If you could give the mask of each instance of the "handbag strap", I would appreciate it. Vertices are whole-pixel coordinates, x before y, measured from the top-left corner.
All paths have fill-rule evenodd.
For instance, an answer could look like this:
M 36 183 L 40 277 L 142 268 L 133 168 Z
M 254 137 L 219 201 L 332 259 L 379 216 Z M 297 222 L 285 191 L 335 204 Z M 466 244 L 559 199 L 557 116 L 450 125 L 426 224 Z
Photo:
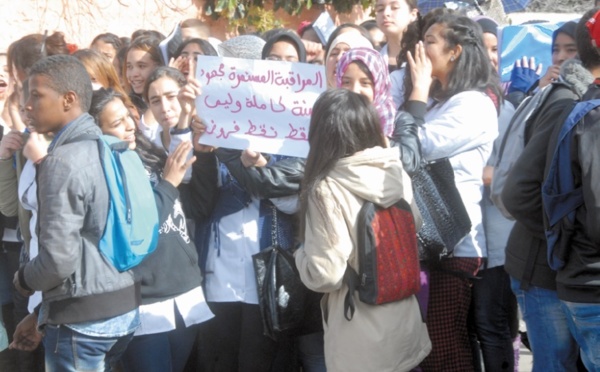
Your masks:
M 278 224 L 277 213 L 277 209 L 274 204 L 273 206 L 272 204 L 272 221 L 271 219 L 272 225 L 271 231 L 272 245 L 274 246 L 278 246 Z

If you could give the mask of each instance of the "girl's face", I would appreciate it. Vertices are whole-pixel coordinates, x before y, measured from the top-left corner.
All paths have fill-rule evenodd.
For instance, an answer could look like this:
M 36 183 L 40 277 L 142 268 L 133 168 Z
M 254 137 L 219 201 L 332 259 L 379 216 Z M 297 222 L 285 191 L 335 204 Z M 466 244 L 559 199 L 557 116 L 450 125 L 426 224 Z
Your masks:
M 351 48 L 348 44 L 341 42 L 333 47 L 327 59 L 326 64 L 326 73 L 328 85 L 329 88 L 334 88 L 336 85 L 336 70 L 337 64 L 341 57 Z
M 425 50 L 427 57 L 431 60 L 432 68 L 432 77 L 438 79 L 444 87 L 448 77 L 453 68 L 452 57 L 459 58 L 455 50 L 450 50 L 444 38 L 445 25 L 436 23 L 429 28 L 425 33 L 424 42 Z
M 181 107 L 178 98 L 180 87 L 177 82 L 168 77 L 162 77 L 150 84 L 148 91 L 149 106 L 154 116 L 160 125 L 164 128 L 171 128 L 177 125 L 181 111 Z
M 189 62 L 192 58 L 196 58 L 199 55 L 204 55 L 203 51 L 199 45 L 195 43 L 189 43 L 182 51 L 180 56 L 185 58 L 186 60 L 181 69 L 181 71 L 187 78 L 189 73 Z
M 99 116 L 99 122 L 101 130 L 104 134 L 111 135 L 123 141 L 129 142 L 129 148 L 133 150 L 136 146 L 135 139 L 135 124 L 128 110 L 121 99 L 115 98 L 106 105 Z
M 411 9 L 405 0 L 378 0 L 375 7 L 376 21 L 378 26 L 386 36 L 391 35 L 401 35 L 406 29 L 409 23 L 415 20 L 417 15 L 417 9 Z
M 294 62 L 299 62 L 299 57 L 298 52 L 294 46 L 294 45 L 289 42 L 285 41 L 279 41 L 274 43 L 269 53 L 266 57 L 267 60 L 272 60 Z
M 352 63 L 348 65 L 348 66 L 342 78 L 342 83 L 341 87 L 362 95 L 368 98 L 369 102 L 373 102 L 374 98 L 374 85 L 369 75 L 362 70 L 357 63 Z
M 498 41 L 497 37 L 493 34 L 487 32 L 483 34 L 483 40 L 484 46 L 487 52 L 492 65 L 497 72 L 498 70 Z
M 150 53 L 137 49 L 132 49 L 127 53 L 126 64 L 126 78 L 135 94 L 141 94 L 143 91 L 145 82 L 148 77 L 157 66 L 157 65 L 151 58 Z
M 552 49 L 552 61 L 553 65 L 560 66 L 566 60 L 572 58 L 576 58 L 577 54 L 577 49 L 576 44 L 574 39 L 567 34 L 560 32 L 556 37 L 553 44 Z

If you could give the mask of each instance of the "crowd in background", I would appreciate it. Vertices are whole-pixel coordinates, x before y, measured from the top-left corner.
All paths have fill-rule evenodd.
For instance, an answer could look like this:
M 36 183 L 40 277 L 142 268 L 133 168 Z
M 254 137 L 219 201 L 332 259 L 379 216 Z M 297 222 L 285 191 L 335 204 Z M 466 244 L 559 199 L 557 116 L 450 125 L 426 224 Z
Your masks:
M 518 371 L 521 341 L 533 351 L 533 371 L 600 371 L 600 282 L 598 228 L 597 137 L 593 115 L 577 135 L 574 161 L 586 203 L 577 210 L 565 267 L 557 271 L 548 265 L 541 186 L 547 173 L 547 149 L 575 102 L 597 98 L 600 85 L 600 32 L 598 8 L 558 27 L 552 36 L 552 64 L 545 71 L 529 56 L 516 62 L 510 83 L 499 82 L 498 22 L 484 16 L 471 17 L 443 7 L 419 14 L 416 0 L 376 0 L 374 21 L 339 25 L 327 38 L 307 20 L 296 30 L 281 28 L 218 41 L 202 21 L 191 18 L 180 23 L 182 40 L 166 66 L 160 46 L 166 30 L 138 30 L 127 36 L 101 32 L 88 45 L 71 45 L 63 33 L 29 34 L 12 43 L 7 52 L 7 68 L 1 77 L 0 205 L 2 241 L 0 256 L 0 371 L 67 371 L 90 370 L 163 371 Z M 423 164 L 444 158 L 451 162 L 455 184 L 472 225 L 469 232 L 445 259 L 420 261 L 421 291 L 404 299 L 383 305 L 357 304 L 351 322 L 344 315 L 344 300 L 349 289 L 344 277 L 347 266 L 358 268 L 356 219 L 364 201 L 386 206 L 413 198 L 411 178 Z M 313 106 L 308 139 L 310 150 L 306 159 L 259 152 L 260 148 L 237 150 L 199 144 L 207 128 L 194 104 L 203 89 L 195 74 L 200 55 L 324 65 L 327 88 Z M 155 202 L 159 217 L 158 246 L 140 265 L 120 273 L 97 251 L 107 219 L 109 198 L 99 158 L 86 136 L 108 134 L 126 142 L 139 156 L 153 190 L 147 203 Z M 301 328 L 274 339 L 265 335 L 252 256 L 274 245 L 293 252 L 300 279 L 311 292 Z M 536 94 L 549 93 L 523 131 L 523 151 L 513 165 L 502 193 L 502 212 L 490 197 L 495 167 L 516 111 Z M 526 324 L 526 333 L 519 329 L 519 318 Z

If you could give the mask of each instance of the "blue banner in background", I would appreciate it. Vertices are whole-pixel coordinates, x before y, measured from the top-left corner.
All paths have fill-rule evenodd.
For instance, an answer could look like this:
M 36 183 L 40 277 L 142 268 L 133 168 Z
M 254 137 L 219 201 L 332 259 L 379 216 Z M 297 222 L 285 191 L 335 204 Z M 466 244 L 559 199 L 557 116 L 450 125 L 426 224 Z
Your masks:
M 500 68 L 499 72 L 503 82 L 509 82 L 514 62 L 526 55 L 529 58 L 534 57 L 536 62 L 536 66 L 542 63 L 542 72 L 540 76 L 543 76 L 547 69 L 552 63 L 552 35 L 555 30 L 561 26 L 564 22 L 557 23 L 547 23 L 505 26 L 499 31 Z

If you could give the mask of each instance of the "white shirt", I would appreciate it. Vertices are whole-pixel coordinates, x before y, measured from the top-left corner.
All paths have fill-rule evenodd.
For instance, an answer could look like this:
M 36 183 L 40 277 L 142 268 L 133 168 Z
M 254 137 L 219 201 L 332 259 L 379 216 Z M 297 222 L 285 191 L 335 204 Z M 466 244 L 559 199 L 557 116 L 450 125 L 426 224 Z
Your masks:
M 258 299 L 255 272 L 252 261 L 252 255 L 258 253 L 260 249 L 258 239 L 259 233 L 258 228 L 259 210 L 260 200 L 253 198 L 249 206 L 237 212 L 222 218 L 218 224 L 218 232 L 220 236 L 220 249 L 216 250 L 214 230 L 211 234 L 205 271 L 205 279 L 206 297 L 208 301 L 221 302 L 242 302 L 252 304 L 258 304 Z
M 199 286 L 189 291 L 174 298 L 151 304 L 139 306 L 139 312 L 141 324 L 134 334 L 136 336 L 166 332 L 176 329 L 175 312 L 175 306 L 176 306 L 184 321 L 186 327 L 204 322 L 214 316 L 207 305 L 202 288 Z
M 21 173 L 18 185 L 18 197 L 24 209 L 31 211 L 32 215 L 29 223 L 31 238 L 29 245 L 29 254 L 31 260 L 39 254 L 39 248 L 38 239 L 36 231 L 38 206 L 37 197 L 36 168 L 30 160 L 27 160 Z M 42 300 L 41 291 L 36 291 L 33 295 L 29 297 L 28 310 L 32 314 L 34 309 Z
M 385 62 L 386 60 L 386 65 L 387 65 L 389 53 L 388 50 L 388 44 L 386 43 L 380 50 L 379 52 L 382 57 L 384 57 Z
M 156 143 L 157 137 L 158 137 L 160 146 L 162 147 L 162 142 L 161 144 L 159 132 L 163 130 L 161 126 L 157 124 L 151 127 L 146 125 L 145 121 L 144 120 L 144 116 L 143 114 L 140 118 L 139 124 L 139 128 L 142 133 L 152 142 Z
M 405 66 L 403 66 L 399 69 L 394 71 L 390 73 L 391 87 L 391 93 L 394 103 L 395 107 L 398 109 L 404 102 L 404 78 L 406 70 Z
M 480 204 L 482 197 L 483 189 L 482 172 L 491 153 L 493 142 L 498 133 L 498 122 L 496 109 L 491 99 L 483 93 L 474 91 L 468 91 L 457 94 L 441 105 L 436 105 L 427 112 L 424 125 L 419 128 L 419 137 L 421 141 L 423 158 L 429 161 L 446 157 L 450 159 L 455 175 L 455 182 L 471 221 L 472 225 L 470 234 L 454 248 L 454 257 L 484 257 L 486 252 L 486 245 L 482 222 L 482 212 Z

